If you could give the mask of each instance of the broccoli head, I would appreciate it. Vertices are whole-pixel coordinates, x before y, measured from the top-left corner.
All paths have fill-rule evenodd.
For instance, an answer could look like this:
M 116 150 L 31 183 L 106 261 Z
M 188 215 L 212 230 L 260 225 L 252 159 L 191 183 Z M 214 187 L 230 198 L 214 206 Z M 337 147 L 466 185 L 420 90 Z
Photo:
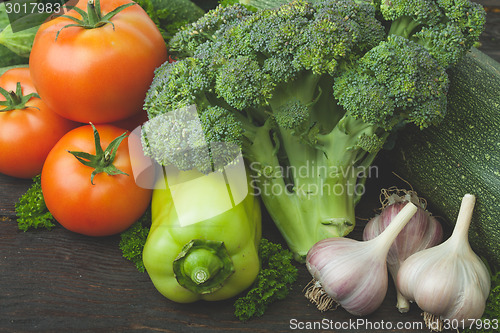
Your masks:
M 363 186 L 374 158 L 392 133 L 410 123 L 422 128 L 438 124 L 446 112 L 446 95 L 448 87 L 447 60 L 459 55 L 453 47 L 453 37 L 440 45 L 437 37 L 430 41 L 418 36 L 439 32 L 440 25 L 446 24 L 450 31 L 465 24 L 462 18 L 443 16 L 446 1 L 428 0 L 394 1 L 382 0 L 377 5 L 363 0 L 322 0 L 318 1 L 294 0 L 277 8 L 251 11 L 240 5 L 220 6 L 178 33 L 171 41 L 173 48 L 183 59 L 159 67 L 145 101 L 145 107 L 150 118 L 144 127 L 143 142 L 147 153 L 163 165 L 171 163 L 183 168 L 193 167 L 206 172 L 218 167 L 241 149 L 251 175 L 252 186 L 261 197 L 270 215 L 297 259 L 302 261 L 312 245 L 323 238 L 347 235 L 355 225 L 354 207 L 364 192 Z M 424 13 L 414 10 L 425 4 L 433 5 Z M 398 27 L 396 23 L 405 21 L 415 25 L 408 28 Z M 197 111 L 186 115 L 174 115 L 185 108 Z M 201 154 L 189 147 L 204 147 Z M 441 57 L 435 56 L 437 47 L 442 53 Z

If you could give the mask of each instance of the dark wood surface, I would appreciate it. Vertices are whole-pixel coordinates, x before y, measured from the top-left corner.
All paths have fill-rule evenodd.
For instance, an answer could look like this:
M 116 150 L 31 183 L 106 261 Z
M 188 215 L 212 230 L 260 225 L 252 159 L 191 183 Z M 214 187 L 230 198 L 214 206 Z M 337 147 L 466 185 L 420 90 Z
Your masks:
M 72 233 L 60 227 L 50 231 L 37 231 L 23 232 L 18 230 L 14 208 L 15 203 L 30 185 L 30 181 L 15 179 L 0 174 L 0 332 L 212 332 L 221 331 L 244 332 L 284 332 L 292 330 L 294 320 L 303 324 L 326 325 L 309 331 L 352 332 L 429 332 L 421 326 L 421 311 L 413 304 L 410 313 L 399 314 L 395 307 L 396 301 L 392 280 L 384 304 L 372 315 L 362 318 L 355 318 L 341 309 L 324 313 L 319 312 L 303 295 L 303 289 L 311 278 L 304 266 L 299 265 L 299 278 L 288 298 L 271 306 L 263 317 L 242 324 L 233 315 L 233 300 L 211 303 L 176 304 L 166 299 L 156 291 L 147 274 L 138 272 L 133 264 L 122 258 L 118 245 L 119 237 L 93 238 Z M 360 218 L 351 237 L 358 238 L 367 218 L 372 216 L 377 205 L 378 193 L 382 187 L 395 184 L 399 181 L 390 171 L 390 166 L 380 167 L 380 176 L 367 182 L 368 192 L 358 206 L 357 214 Z M 487 29 L 483 37 L 481 50 L 500 62 L 500 0 L 483 0 L 488 9 Z M 264 235 L 271 240 L 281 241 L 280 235 L 269 220 L 264 219 Z M 398 328 L 397 324 L 403 324 L 405 328 Z M 335 329 L 342 324 L 345 329 Z
M 333 321 L 328 325 L 351 325 L 361 319 L 353 317 L 342 309 L 321 313 L 303 296 L 303 289 L 310 280 L 310 276 L 304 266 L 299 265 L 299 278 L 287 300 L 273 304 L 263 317 L 242 324 L 233 315 L 233 300 L 214 303 L 202 302 L 191 304 L 176 304 L 166 299 L 156 291 L 147 274 L 138 272 L 131 263 L 122 258 L 118 247 L 119 237 L 93 238 L 72 233 L 60 227 L 47 231 L 37 231 L 23 232 L 18 230 L 13 210 L 15 201 L 30 186 L 30 181 L 20 181 L 0 174 L 0 214 L 2 218 L 0 225 L 0 332 L 60 332 L 209 332 L 221 330 L 240 332 L 282 332 L 290 330 L 291 320 L 314 323 L 319 323 L 323 320 Z M 408 314 L 399 314 L 395 307 L 396 302 L 393 285 L 391 281 L 387 296 L 381 308 L 371 315 L 362 319 L 365 323 L 355 329 L 339 330 L 343 332 L 365 331 L 364 325 L 381 325 L 390 321 L 395 327 L 399 323 L 410 325 L 421 325 L 420 311 L 414 306 Z M 399 180 L 385 170 L 384 174 L 369 181 L 369 192 L 359 206 L 359 221 L 351 236 L 359 239 L 366 219 L 373 215 L 377 204 L 378 193 L 383 184 L 393 184 Z M 264 219 L 264 235 L 274 241 L 281 241 L 281 237 L 270 220 Z M 427 332 L 424 329 L 372 330 L 376 332 Z

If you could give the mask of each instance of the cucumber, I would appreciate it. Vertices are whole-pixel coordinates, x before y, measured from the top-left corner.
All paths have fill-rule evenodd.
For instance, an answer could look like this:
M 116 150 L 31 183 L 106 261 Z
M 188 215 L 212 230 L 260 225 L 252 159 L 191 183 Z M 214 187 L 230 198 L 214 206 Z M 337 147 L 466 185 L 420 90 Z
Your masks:
M 444 120 L 440 125 L 423 130 L 407 127 L 398 136 L 395 148 L 382 153 L 381 157 L 387 159 L 394 167 L 395 172 L 410 183 L 420 195 L 428 200 L 430 210 L 436 215 L 442 216 L 452 227 L 457 217 L 462 196 L 467 193 L 477 195 L 477 201 L 469 233 L 470 243 L 474 250 L 491 264 L 500 267 L 500 64 L 477 49 L 473 49 L 457 66 L 449 70 L 450 80 L 450 87 L 448 95 L 448 110 Z

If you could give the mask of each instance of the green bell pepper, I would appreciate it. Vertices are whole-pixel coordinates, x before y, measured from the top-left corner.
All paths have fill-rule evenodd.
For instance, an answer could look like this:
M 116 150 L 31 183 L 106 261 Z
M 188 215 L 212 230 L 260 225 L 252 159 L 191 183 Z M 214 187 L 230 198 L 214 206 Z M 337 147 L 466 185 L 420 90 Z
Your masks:
M 258 253 L 258 247 L 261 237 L 261 212 L 259 200 L 249 189 L 248 182 L 230 183 L 226 174 L 220 172 L 204 175 L 196 171 L 179 171 L 174 175 L 170 174 L 162 179 L 153 192 L 151 208 L 152 224 L 143 252 L 143 262 L 152 282 L 160 293 L 170 300 L 181 303 L 188 303 L 200 300 L 216 301 L 230 298 L 249 288 L 256 278 L 260 268 Z M 237 187 L 244 188 L 244 192 L 238 193 Z

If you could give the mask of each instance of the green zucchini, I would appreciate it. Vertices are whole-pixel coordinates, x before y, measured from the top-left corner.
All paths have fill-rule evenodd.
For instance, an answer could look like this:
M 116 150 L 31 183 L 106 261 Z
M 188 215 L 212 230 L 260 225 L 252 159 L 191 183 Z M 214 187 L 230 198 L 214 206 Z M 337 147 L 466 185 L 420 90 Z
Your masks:
M 12 66 L 22 64 L 27 64 L 29 60 L 28 57 L 24 57 L 20 56 L 12 51 L 2 44 L 0 37 L 0 67 Z M 1 36 L 4 29 L 11 25 L 5 8 L 5 3 L 1 2 L 0 5 L 0 36 Z
M 448 110 L 444 120 L 439 126 L 422 130 L 407 127 L 399 134 L 395 148 L 382 154 L 382 158 L 389 160 L 394 167 L 395 172 L 410 183 L 420 195 L 427 199 L 434 214 L 444 217 L 452 226 L 457 217 L 462 196 L 470 192 L 478 197 L 469 234 L 471 246 L 491 264 L 500 267 L 500 64 L 475 48 L 455 68 L 449 70 L 450 80 L 450 87 L 448 95 Z
M 17 65 L 24 64 L 28 64 L 29 60 L 28 58 L 24 57 L 22 57 L 16 54 L 2 45 L 0 45 L 0 67 L 12 66 Z

